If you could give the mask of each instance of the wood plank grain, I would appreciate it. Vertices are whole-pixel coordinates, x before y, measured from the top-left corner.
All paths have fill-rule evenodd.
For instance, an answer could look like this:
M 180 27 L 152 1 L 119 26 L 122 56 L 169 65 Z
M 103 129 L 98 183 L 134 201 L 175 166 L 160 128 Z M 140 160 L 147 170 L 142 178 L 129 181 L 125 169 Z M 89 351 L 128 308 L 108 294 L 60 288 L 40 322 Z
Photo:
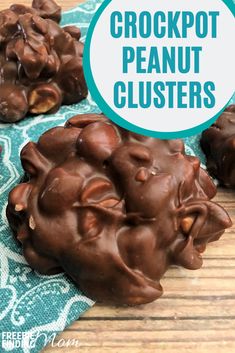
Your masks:
M 162 353 L 160 352 L 168 353 L 166 352 L 175 353 L 212 353 L 235 353 L 235 343 L 233 342 L 227 344 L 226 342 L 219 344 L 216 342 L 200 342 L 180 343 L 176 342 L 167 344 L 164 342 L 158 344 L 157 347 L 147 347 L 146 349 L 146 344 L 143 342 L 142 346 L 136 347 L 121 347 L 123 346 L 109 347 L 103 345 L 96 347 L 89 347 L 82 346 L 78 348 L 62 348 L 55 347 L 44 351 L 44 352 L 49 353 L 53 348 L 53 353 L 101 353 Z
M 227 342 L 233 341 L 234 329 L 218 330 L 208 330 L 206 329 L 198 331 L 194 329 L 185 331 L 185 329 L 176 331 L 162 330 L 161 331 L 153 330 L 145 331 L 144 329 L 136 331 L 134 330 L 115 330 L 111 331 L 102 330 L 98 332 L 94 331 L 86 331 L 80 332 L 79 340 L 80 346 L 99 347 L 140 347 L 144 345 L 152 348 L 156 348 L 162 344 L 177 343 L 197 343 L 200 338 L 200 342 L 219 342 L 223 340 Z M 63 337 L 66 340 L 76 338 L 76 332 L 69 332 L 65 331 Z M 60 338 L 56 339 L 58 343 Z

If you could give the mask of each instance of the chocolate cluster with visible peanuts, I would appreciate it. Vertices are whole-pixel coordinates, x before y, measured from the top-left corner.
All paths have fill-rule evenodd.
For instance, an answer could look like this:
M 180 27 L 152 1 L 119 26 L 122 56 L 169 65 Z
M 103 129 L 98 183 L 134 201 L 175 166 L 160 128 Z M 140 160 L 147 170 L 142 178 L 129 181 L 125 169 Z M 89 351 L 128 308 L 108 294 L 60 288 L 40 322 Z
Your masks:
M 218 240 L 226 228 L 231 225 L 231 220 L 223 208 L 210 200 L 216 194 L 216 189 L 210 177 L 200 166 L 198 158 L 186 155 L 183 142 L 179 140 L 162 140 L 146 137 L 129 132 L 115 125 L 103 115 L 77 115 L 68 121 L 65 127 L 56 127 L 43 134 L 37 143 L 30 142 L 21 151 L 21 160 L 27 178 L 10 192 L 7 215 L 11 227 L 16 237 L 22 245 L 25 258 L 31 267 L 43 274 L 54 274 L 64 270 L 88 296 L 96 300 L 108 303 L 135 305 L 150 302 L 161 296 L 162 290 L 160 280 L 168 268 L 174 264 L 190 269 L 199 269 L 202 264 L 202 254 L 208 243 Z
M 86 97 L 88 92 L 84 77 L 82 61 L 83 57 L 83 44 L 80 40 L 81 32 L 77 27 L 69 26 L 62 28 L 58 25 L 61 17 L 61 8 L 52 0 L 33 0 L 32 7 L 28 7 L 23 5 L 12 5 L 9 9 L 0 11 L 0 120 L 8 123 L 15 122 L 22 119 L 29 113 L 33 114 L 52 113 L 56 112 L 62 104 L 70 104 L 77 103 Z
M 221 184 L 229 188 L 235 188 L 235 105 L 229 105 L 214 124 L 208 129 L 203 132 L 201 140 L 201 146 L 206 156 L 207 160 L 207 167 L 210 174 L 214 177 L 218 179 Z

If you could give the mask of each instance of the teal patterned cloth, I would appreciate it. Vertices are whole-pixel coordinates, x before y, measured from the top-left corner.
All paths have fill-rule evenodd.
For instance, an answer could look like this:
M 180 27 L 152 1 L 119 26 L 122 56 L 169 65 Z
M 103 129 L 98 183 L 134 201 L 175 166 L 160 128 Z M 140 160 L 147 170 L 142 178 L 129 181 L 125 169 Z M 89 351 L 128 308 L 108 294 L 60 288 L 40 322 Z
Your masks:
M 56 115 L 42 115 L 34 118 L 30 117 L 16 124 L 0 124 L 0 145 L 2 149 L 0 156 L 0 352 L 9 351 L 19 353 L 32 353 L 41 351 L 47 341 L 54 338 L 54 334 L 61 332 L 68 325 L 78 318 L 93 305 L 92 301 L 81 293 L 66 276 L 62 274 L 48 277 L 39 274 L 31 270 L 22 255 L 21 248 L 13 238 L 5 215 L 8 193 L 20 180 L 23 174 L 19 157 L 22 148 L 29 140 L 36 141 L 43 132 L 57 125 L 63 125 L 66 120 L 76 114 L 83 113 L 100 112 L 93 100 L 89 96 L 88 99 L 79 104 L 61 108 Z M 89 0 L 88 2 L 63 14 L 62 25 L 72 24 L 80 27 L 82 31 L 82 40 L 84 41 L 89 24 L 93 15 L 103 0 Z M 13 332 L 28 333 L 32 338 L 30 347 L 26 339 L 22 347 L 11 349 L 11 339 L 5 340 L 7 332 Z M 186 139 L 186 152 L 192 155 L 196 154 L 204 160 L 198 144 L 199 136 Z
M 48 277 L 39 274 L 31 270 L 22 255 L 21 247 L 13 238 L 5 215 L 8 193 L 20 180 L 23 174 L 19 157 L 22 147 L 30 140 L 36 141 L 43 132 L 57 125 L 63 125 L 65 121 L 76 114 L 95 112 L 99 111 L 95 103 L 89 98 L 79 104 L 61 108 L 57 114 L 34 117 L 30 117 L 16 124 L 0 124 L 0 145 L 2 149 L 0 156 L 0 352 L 32 353 L 41 351 L 47 341 L 54 338 L 53 334 L 63 331 L 65 327 L 77 319 L 93 305 L 93 301 L 82 294 L 66 276 L 62 274 Z M 61 25 L 74 24 L 82 29 L 82 40 L 84 41 L 90 21 L 102 1 L 90 0 L 88 2 L 63 14 Z M 32 339 L 29 343 L 36 346 L 31 348 L 26 340 L 20 344 L 25 347 L 11 349 L 11 344 L 17 344 L 10 339 L 5 340 L 7 332 L 18 332 L 23 333 L 27 332 Z

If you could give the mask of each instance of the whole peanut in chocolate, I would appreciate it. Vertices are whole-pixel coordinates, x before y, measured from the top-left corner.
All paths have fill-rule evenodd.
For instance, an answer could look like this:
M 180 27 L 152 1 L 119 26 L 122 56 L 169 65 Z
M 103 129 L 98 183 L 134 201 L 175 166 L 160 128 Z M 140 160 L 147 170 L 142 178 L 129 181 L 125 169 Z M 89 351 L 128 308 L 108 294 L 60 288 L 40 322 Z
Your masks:
M 231 220 L 223 208 L 210 200 L 215 196 L 216 189 L 211 179 L 201 167 L 198 158 L 186 155 L 183 142 L 179 140 L 162 140 L 141 136 L 127 131 L 110 122 L 104 115 L 77 115 L 68 121 L 65 127 L 56 127 L 43 134 L 37 143 L 30 142 L 21 151 L 21 161 L 26 174 L 26 180 L 11 191 L 7 211 L 7 216 L 12 229 L 23 248 L 24 255 L 30 266 L 41 273 L 50 275 L 64 270 L 88 296 L 99 301 L 132 305 L 150 302 L 161 296 L 162 290 L 160 280 L 169 267 L 174 264 L 190 269 L 199 269 L 203 263 L 202 254 L 208 243 L 218 240 L 226 228 L 231 225 Z
M 82 61 L 83 55 L 83 44 L 80 40 L 81 31 L 77 27 L 69 26 L 62 28 L 58 25 L 61 15 L 61 8 L 52 0 L 33 0 L 32 8 L 22 5 L 12 5 L 9 9 L 0 11 L 0 120 L 8 123 L 18 121 L 25 117 L 28 113 L 32 114 L 53 113 L 57 111 L 62 104 L 70 104 L 77 103 L 86 97 L 88 92 L 84 77 Z

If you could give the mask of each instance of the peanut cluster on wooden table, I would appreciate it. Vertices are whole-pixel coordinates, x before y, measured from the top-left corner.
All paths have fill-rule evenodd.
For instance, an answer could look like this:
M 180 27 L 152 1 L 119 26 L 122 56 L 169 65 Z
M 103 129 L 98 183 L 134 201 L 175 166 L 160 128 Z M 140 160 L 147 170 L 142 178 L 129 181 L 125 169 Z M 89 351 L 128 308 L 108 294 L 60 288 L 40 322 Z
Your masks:
M 23 5 L 13 5 L 8 9 L 0 12 L 0 64 L 1 68 L 0 75 L 0 120 L 8 123 L 17 121 L 23 118 L 29 113 L 33 114 L 50 113 L 56 112 L 62 104 L 70 104 L 77 103 L 86 97 L 88 93 L 84 77 L 82 62 L 84 45 L 80 40 L 80 31 L 77 27 L 69 26 L 62 28 L 58 24 L 61 17 L 61 8 L 52 0 L 33 0 L 32 7 L 28 7 Z
M 78 115 L 68 121 L 65 127 L 53 128 L 42 135 L 37 143 L 28 143 L 21 152 L 22 164 L 26 174 L 25 180 L 10 192 L 7 213 L 9 222 L 18 240 L 22 243 L 24 254 L 29 265 L 41 273 L 50 275 L 64 270 L 88 296 L 99 301 L 133 305 L 150 302 L 162 295 L 160 280 L 166 271 L 173 263 L 191 269 L 201 268 L 202 262 L 202 254 L 208 243 L 218 240 L 226 228 L 231 226 L 231 220 L 223 208 L 210 200 L 215 196 L 216 188 L 211 179 L 200 166 L 199 159 L 185 154 L 183 141 L 179 140 L 162 140 L 141 136 L 122 129 L 111 122 L 103 115 Z
M 206 155 L 207 159 L 207 167 L 210 174 L 218 179 L 221 184 L 229 188 L 235 188 L 235 105 L 229 105 L 214 124 L 210 128 L 203 132 L 201 142 L 201 146 Z

